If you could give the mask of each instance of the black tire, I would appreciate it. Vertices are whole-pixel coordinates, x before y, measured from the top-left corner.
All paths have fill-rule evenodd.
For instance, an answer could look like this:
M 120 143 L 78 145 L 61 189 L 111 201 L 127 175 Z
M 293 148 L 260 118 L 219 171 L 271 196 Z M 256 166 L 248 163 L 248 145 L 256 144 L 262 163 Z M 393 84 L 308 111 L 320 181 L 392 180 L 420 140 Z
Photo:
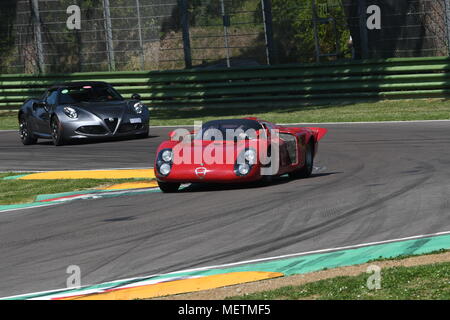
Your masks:
M 31 145 L 36 144 L 38 140 L 29 129 L 28 123 L 25 116 L 21 114 L 19 121 L 19 128 L 20 138 L 23 144 L 26 145 Z
M 314 142 L 310 142 L 307 146 L 305 152 L 305 165 L 301 168 L 293 172 L 289 173 L 290 178 L 293 179 L 307 178 L 311 176 L 313 170 L 314 162 L 313 146 L 312 143 Z
M 162 182 L 158 181 L 158 185 L 162 192 L 163 191 L 165 193 L 174 193 L 178 192 L 179 188 L 182 185 L 179 183 L 172 183 Z
M 264 175 L 259 182 L 259 185 L 263 186 L 267 186 L 271 184 L 273 181 L 273 176 L 269 175 Z
M 55 146 L 61 146 L 65 144 L 65 141 L 62 134 L 62 128 L 60 124 L 59 119 L 55 116 L 54 116 L 51 121 L 50 128 L 51 126 L 51 133 L 53 142 Z

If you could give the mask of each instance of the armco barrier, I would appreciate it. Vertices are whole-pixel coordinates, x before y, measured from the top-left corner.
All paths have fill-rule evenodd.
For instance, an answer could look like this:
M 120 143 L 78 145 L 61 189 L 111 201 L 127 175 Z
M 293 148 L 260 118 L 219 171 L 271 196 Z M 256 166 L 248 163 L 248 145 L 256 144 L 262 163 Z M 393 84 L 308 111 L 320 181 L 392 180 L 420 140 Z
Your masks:
M 139 72 L 108 72 L 34 75 L 16 74 L 0 75 L 0 109 L 16 109 L 28 98 L 42 95 L 46 88 L 56 83 L 85 80 L 106 81 L 114 85 L 127 98 L 133 93 L 139 93 L 145 103 L 152 107 L 225 107 L 295 105 L 312 104 L 333 101 L 350 101 L 373 99 L 445 97 L 450 93 L 450 57 L 432 57 L 430 58 L 398 58 L 378 60 L 366 60 L 316 64 L 300 64 L 207 70 L 190 70 Z

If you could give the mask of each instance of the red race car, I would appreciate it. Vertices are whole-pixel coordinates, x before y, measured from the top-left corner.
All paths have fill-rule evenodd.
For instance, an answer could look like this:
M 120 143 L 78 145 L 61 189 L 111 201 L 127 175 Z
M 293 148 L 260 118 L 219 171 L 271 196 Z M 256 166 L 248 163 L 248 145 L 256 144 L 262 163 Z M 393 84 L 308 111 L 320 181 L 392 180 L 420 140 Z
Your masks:
M 306 178 L 312 174 L 314 158 L 318 149 L 318 142 L 327 134 L 327 129 L 317 128 L 285 127 L 255 118 L 246 118 L 211 121 L 203 124 L 193 131 L 178 129 L 169 134 L 169 140 L 162 143 L 158 148 L 154 168 L 159 187 L 164 192 L 168 193 L 177 192 L 182 183 L 242 183 L 258 181 L 270 181 L 272 177 L 287 174 L 292 178 Z

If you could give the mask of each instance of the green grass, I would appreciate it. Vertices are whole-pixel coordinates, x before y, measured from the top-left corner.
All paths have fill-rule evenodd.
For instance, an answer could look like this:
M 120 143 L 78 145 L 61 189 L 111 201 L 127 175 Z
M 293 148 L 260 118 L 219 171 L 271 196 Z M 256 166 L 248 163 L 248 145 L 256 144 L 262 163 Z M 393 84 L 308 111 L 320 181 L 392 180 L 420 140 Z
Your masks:
M 1 112 L 0 110 L 0 130 L 17 130 L 18 128 L 18 121 L 17 112 Z
M 46 194 L 51 194 L 76 191 L 108 186 L 132 181 L 139 181 L 135 179 L 128 179 L 114 180 L 116 179 L 100 180 L 89 179 L 81 180 L 3 180 L 4 177 L 18 175 L 17 173 L 0 173 L 0 205 L 28 203 L 33 202 L 36 196 Z
M 308 106 L 289 107 L 241 108 L 167 109 L 151 110 L 151 125 L 193 125 L 194 121 L 206 121 L 221 118 L 231 118 L 251 116 L 256 116 L 262 119 L 278 123 L 300 123 L 343 122 L 384 121 L 437 120 L 450 119 L 450 100 L 438 99 L 416 99 L 412 100 L 390 100 L 378 102 L 365 102 L 353 104 Z M 15 112 L 2 112 L 0 116 L 0 130 L 17 129 L 17 120 Z
M 216 109 L 188 110 L 156 110 L 151 112 L 151 125 L 174 125 L 187 124 L 192 125 L 194 121 L 205 121 L 220 118 L 227 118 L 251 116 L 255 116 L 259 118 L 277 123 L 294 123 L 347 122 L 372 121 L 396 121 L 419 120 L 437 120 L 450 119 L 450 100 L 433 99 L 425 100 L 394 100 L 378 102 L 340 105 L 308 106 L 277 108 L 238 108 Z
M 381 272 L 381 289 L 377 290 L 369 290 L 366 285 L 369 275 L 364 273 L 357 276 L 343 276 L 314 282 L 299 286 L 289 286 L 270 291 L 263 292 L 231 298 L 237 300 L 274 300 L 278 299 L 287 300 L 310 299 L 345 300 L 365 300 L 369 299 L 384 300 L 413 300 L 417 299 L 424 300 L 450 300 L 450 262 L 411 267 L 396 267 L 383 269 Z

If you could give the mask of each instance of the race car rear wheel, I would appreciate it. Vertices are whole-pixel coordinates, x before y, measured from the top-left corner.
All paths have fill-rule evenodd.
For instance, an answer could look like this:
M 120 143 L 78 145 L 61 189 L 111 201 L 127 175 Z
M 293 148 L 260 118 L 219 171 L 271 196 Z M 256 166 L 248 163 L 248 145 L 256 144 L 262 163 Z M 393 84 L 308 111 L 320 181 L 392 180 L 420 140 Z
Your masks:
M 25 116 L 21 115 L 19 122 L 19 131 L 21 140 L 24 145 L 29 145 L 36 144 L 38 140 L 32 133 L 30 130 L 26 119 Z
M 177 183 L 172 183 L 162 182 L 158 181 L 158 185 L 162 192 L 163 191 L 165 193 L 175 193 L 178 191 L 181 184 Z
M 51 129 L 52 139 L 55 146 L 60 146 L 64 145 L 65 141 L 62 135 L 62 129 L 59 121 L 57 117 L 56 116 L 52 118 L 51 123 Z
M 295 179 L 303 178 L 307 178 L 311 176 L 313 170 L 314 160 L 313 147 L 313 143 L 312 141 L 306 146 L 305 155 L 305 165 L 301 168 L 293 172 L 289 173 L 290 178 Z

